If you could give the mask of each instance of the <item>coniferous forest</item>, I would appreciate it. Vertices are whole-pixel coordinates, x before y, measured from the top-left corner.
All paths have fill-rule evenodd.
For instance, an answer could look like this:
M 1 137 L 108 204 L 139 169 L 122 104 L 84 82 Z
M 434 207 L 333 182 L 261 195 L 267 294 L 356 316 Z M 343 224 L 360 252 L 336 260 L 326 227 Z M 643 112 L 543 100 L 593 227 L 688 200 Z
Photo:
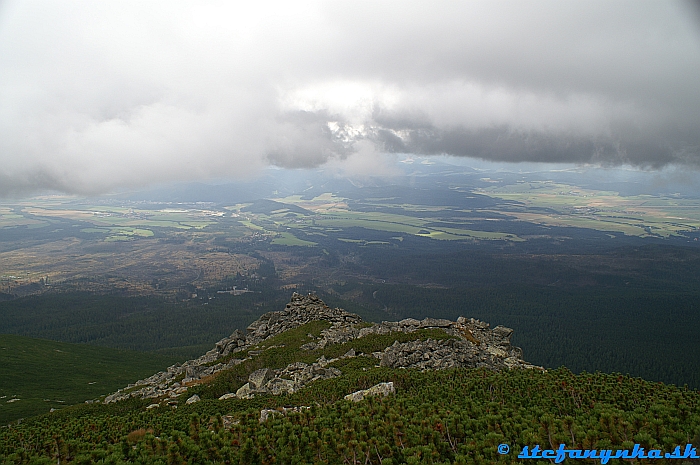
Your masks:
M 229 2 L 0 0 L 0 465 L 238 465 L 571 464 L 700 465 L 700 0 L 536 1 L 265 1 Z
M 556 449 L 560 443 L 580 449 L 631 449 L 635 443 L 648 449 L 671 451 L 678 444 L 698 443 L 700 431 L 700 395 L 694 391 L 615 374 L 573 374 L 564 368 L 547 372 L 515 371 L 496 373 L 481 369 L 428 372 L 377 369 L 366 371 L 346 366 L 344 378 L 324 381 L 289 397 L 223 401 L 206 399 L 194 404 L 145 410 L 147 402 L 131 401 L 122 405 L 88 405 L 38 417 L 0 431 L 0 456 L 5 464 L 34 463 L 190 463 L 375 463 L 521 463 L 515 458 L 524 445 Z M 397 395 L 380 399 L 370 398 L 356 405 L 341 398 L 350 390 L 367 387 L 379 381 L 394 381 Z M 260 408 L 311 406 L 297 413 L 273 416 L 261 424 Z M 497 445 L 509 444 L 511 453 L 499 456 Z

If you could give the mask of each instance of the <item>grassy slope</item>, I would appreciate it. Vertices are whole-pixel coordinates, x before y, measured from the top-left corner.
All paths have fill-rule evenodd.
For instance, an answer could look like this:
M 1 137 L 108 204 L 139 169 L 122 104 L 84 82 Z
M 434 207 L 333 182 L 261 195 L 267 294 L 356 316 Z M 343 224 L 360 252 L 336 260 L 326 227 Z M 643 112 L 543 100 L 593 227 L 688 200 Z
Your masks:
M 16 427 L 0 430 L 0 463 L 32 463 L 32 457 L 43 456 L 48 464 L 59 459 L 68 463 L 127 463 L 186 463 L 270 463 L 274 457 L 278 463 L 349 463 L 356 456 L 363 457 L 362 463 L 519 463 L 515 456 L 523 445 L 568 443 L 587 448 L 631 448 L 636 441 L 645 447 L 672 450 L 675 445 L 698 441 L 700 429 L 700 396 L 698 392 L 613 374 L 574 374 L 564 369 L 545 372 L 517 370 L 494 373 L 484 369 L 424 372 L 376 367 L 376 358 L 359 357 L 334 363 L 344 374 L 337 378 L 318 381 L 292 395 L 278 396 L 262 395 L 250 400 L 216 401 L 217 389 L 237 386 L 258 363 L 247 362 L 216 378 L 212 384 L 194 389 L 181 399 L 177 409 L 164 404 L 153 410 L 144 408 L 153 400 L 133 400 L 107 405 L 81 405 L 29 420 Z M 366 353 L 391 344 L 393 338 L 435 337 L 435 333 L 373 335 L 341 345 L 332 345 L 316 353 L 298 350 L 300 345 L 328 325 L 324 322 L 313 322 L 260 344 L 270 348 L 260 354 L 260 362 L 279 366 L 293 360 L 340 354 L 351 346 Z M 354 404 L 341 399 L 346 394 L 382 381 L 394 381 L 397 395 Z M 258 423 L 261 407 L 312 405 L 312 409 Z M 501 443 L 511 444 L 513 453 L 499 457 L 495 447 Z M 184 398 L 197 391 L 202 395 L 202 401 L 184 406 Z M 221 415 L 231 415 L 236 421 L 223 429 Z
M 190 388 L 188 395 L 198 394 L 203 399 L 215 399 L 226 393 L 234 392 L 246 382 L 250 373 L 261 368 L 283 368 L 292 363 L 299 362 L 312 363 L 322 356 L 328 359 L 340 357 L 352 348 L 361 353 L 370 354 L 376 351 L 380 351 L 389 346 L 395 341 L 406 342 L 419 339 L 424 340 L 428 338 L 437 339 L 446 339 L 455 338 L 438 329 L 424 329 L 409 333 L 396 332 L 385 335 L 372 335 L 357 339 L 341 344 L 332 344 L 323 349 L 308 351 L 300 349 L 301 345 L 309 341 L 308 334 L 319 336 L 322 330 L 329 328 L 330 324 L 326 321 L 313 321 L 302 326 L 284 332 L 267 340 L 251 349 L 263 349 L 262 353 L 218 375 L 208 383 Z M 221 360 L 226 363 L 232 356 L 245 357 L 248 352 L 240 352 Z M 369 366 L 373 366 L 378 362 L 371 357 Z
M 109 393 L 129 383 L 150 375 L 178 361 L 173 357 L 77 344 L 71 344 L 13 335 L 0 335 L 0 402 L 0 425 L 16 419 L 48 412 L 50 408 L 60 408 L 67 405 L 78 403 Z M 16 397 L 19 401 L 7 402 Z

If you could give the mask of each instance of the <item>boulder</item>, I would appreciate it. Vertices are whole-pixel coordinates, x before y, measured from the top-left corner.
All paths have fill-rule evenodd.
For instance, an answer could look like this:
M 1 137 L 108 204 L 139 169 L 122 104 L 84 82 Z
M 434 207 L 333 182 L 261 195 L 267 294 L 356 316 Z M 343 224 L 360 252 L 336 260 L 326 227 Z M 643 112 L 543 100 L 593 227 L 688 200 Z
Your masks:
M 385 397 L 391 394 L 395 393 L 393 382 L 386 382 L 384 383 L 380 383 L 368 389 L 364 390 L 357 391 L 353 393 L 349 394 L 344 397 L 347 400 L 354 402 L 358 402 L 362 401 L 365 397 L 374 396 L 380 396 Z
M 187 405 L 195 403 L 201 400 L 199 396 L 195 394 L 187 399 L 186 402 Z
M 358 335 L 359 338 L 361 338 L 366 336 L 370 334 L 374 334 L 376 331 L 375 327 L 373 326 L 371 327 L 363 328 L 359 330 Z
M 505 350 L 502 349 L 497 347 L 488 347 L 486 350 L 488 353 L 496 357 L 503 358 L 504 358 L 508 355 Z
M 250 383 L 245 383 L 242 387 L 238 389 L 235 395 L 238 398 L 243 399 L 252 398 L 254 394 L 254 390 L 250 385 Z
M 396 366 L 398 358 L 396 352 L 392 351 L 386 351 L 382 353 L 381 352 L 380 366 L 385 367 L 392 367 Z
M 442 319 L 428 318 L 424 318 L 420 323 L 420 327 L 423 328 L 435 327 L 440 328 L 445 328 L 449 327 L 453 324 L 450 320 Z
M 207 368 L 200 366 L 194 365 L 192 366 L 187 366 L 185 371 L 186 375 L 187 378 L 194 379 L 198 378 L 200 373 L 206 369 Z
M 274 378 L 268 382 L 265 387 L 267 391 L 274 395 L 288 394 L 292 394 L 298 390 L 300 386 L 298 384 L 291 380 L 279 378 Z
M 260 415 L 260 417 L 259 422 L 262 423 L 268 420 L 271 416 L 276 415 L 282 415 L 284 414 L 280 411 L 272 409 L 262 409 Z
M 262 388 L 266 383 L 274 377 L 273 371 L 267 368 L 263 368 L 253 372 L 249 376 L 248 381 L 250 388 L 254 390 Z

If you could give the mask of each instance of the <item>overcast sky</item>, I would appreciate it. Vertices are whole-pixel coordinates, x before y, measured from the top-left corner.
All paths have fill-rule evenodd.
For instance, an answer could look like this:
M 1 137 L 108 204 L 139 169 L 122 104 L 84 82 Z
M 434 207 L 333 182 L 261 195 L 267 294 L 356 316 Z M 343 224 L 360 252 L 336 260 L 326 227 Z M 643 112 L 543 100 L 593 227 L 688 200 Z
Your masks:
M 695 171 L 700 167 L 700 20 L 690 4 L 665 1 L 508 2 L 360 1 L 279 2 L 9 1 L 0 1 L 0 195 L 26 193 L 46 188 L 73 193 L 100 193 L 116 188 L 171 181 L 229 177 L 249 179 L 271 164 L 288 168 L 331 166 L 352 175 L 391 172 L 385 161 L 392 154 L 451 155 L 498 161 L 626 165 L 655 170 L 673 164 Z

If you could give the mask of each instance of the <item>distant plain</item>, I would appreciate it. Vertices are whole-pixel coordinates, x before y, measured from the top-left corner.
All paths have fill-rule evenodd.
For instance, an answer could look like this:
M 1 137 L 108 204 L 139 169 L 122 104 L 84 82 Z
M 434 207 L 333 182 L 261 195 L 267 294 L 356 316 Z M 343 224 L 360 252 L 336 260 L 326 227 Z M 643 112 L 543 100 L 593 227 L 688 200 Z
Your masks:
M 477 172 L 452 168 L 451 182 L 444 183 L 445 166 L 405 184 L 374 182 L 360 185 L 315 179 L 281 192 L 272 188 L 265 194 L 226 193 L 226 185 L 182 190 L 163 197 L 154 192 L 114 195 L 91 199 L 54 195 L 7 201 L 0 205 L 0 333 L 141 351 L 145 356 L 193 357 L 211 347 L 214 342 L 266 312 L 283 306 L 292 291 L 320 293 L 328 302 L 375 320 L 387 319 L 470 316 L 515 328 L 514 343 L 523 347 L 526 360 L 553 368 L 564 365 L 575 371 L 618 371 L 655 380 L 700 387 L 700 352 L 692 337 L 700 327 L 700 198 L 686 193 L 660 192 L 652 195 L 630 192 L 630 184 L 575 184 L 565 178 Z M 72 385 L 77 397 L 88 398 L 95 393 Z M 0 382 L 0 391 L 9 393 L 8 382 Z

